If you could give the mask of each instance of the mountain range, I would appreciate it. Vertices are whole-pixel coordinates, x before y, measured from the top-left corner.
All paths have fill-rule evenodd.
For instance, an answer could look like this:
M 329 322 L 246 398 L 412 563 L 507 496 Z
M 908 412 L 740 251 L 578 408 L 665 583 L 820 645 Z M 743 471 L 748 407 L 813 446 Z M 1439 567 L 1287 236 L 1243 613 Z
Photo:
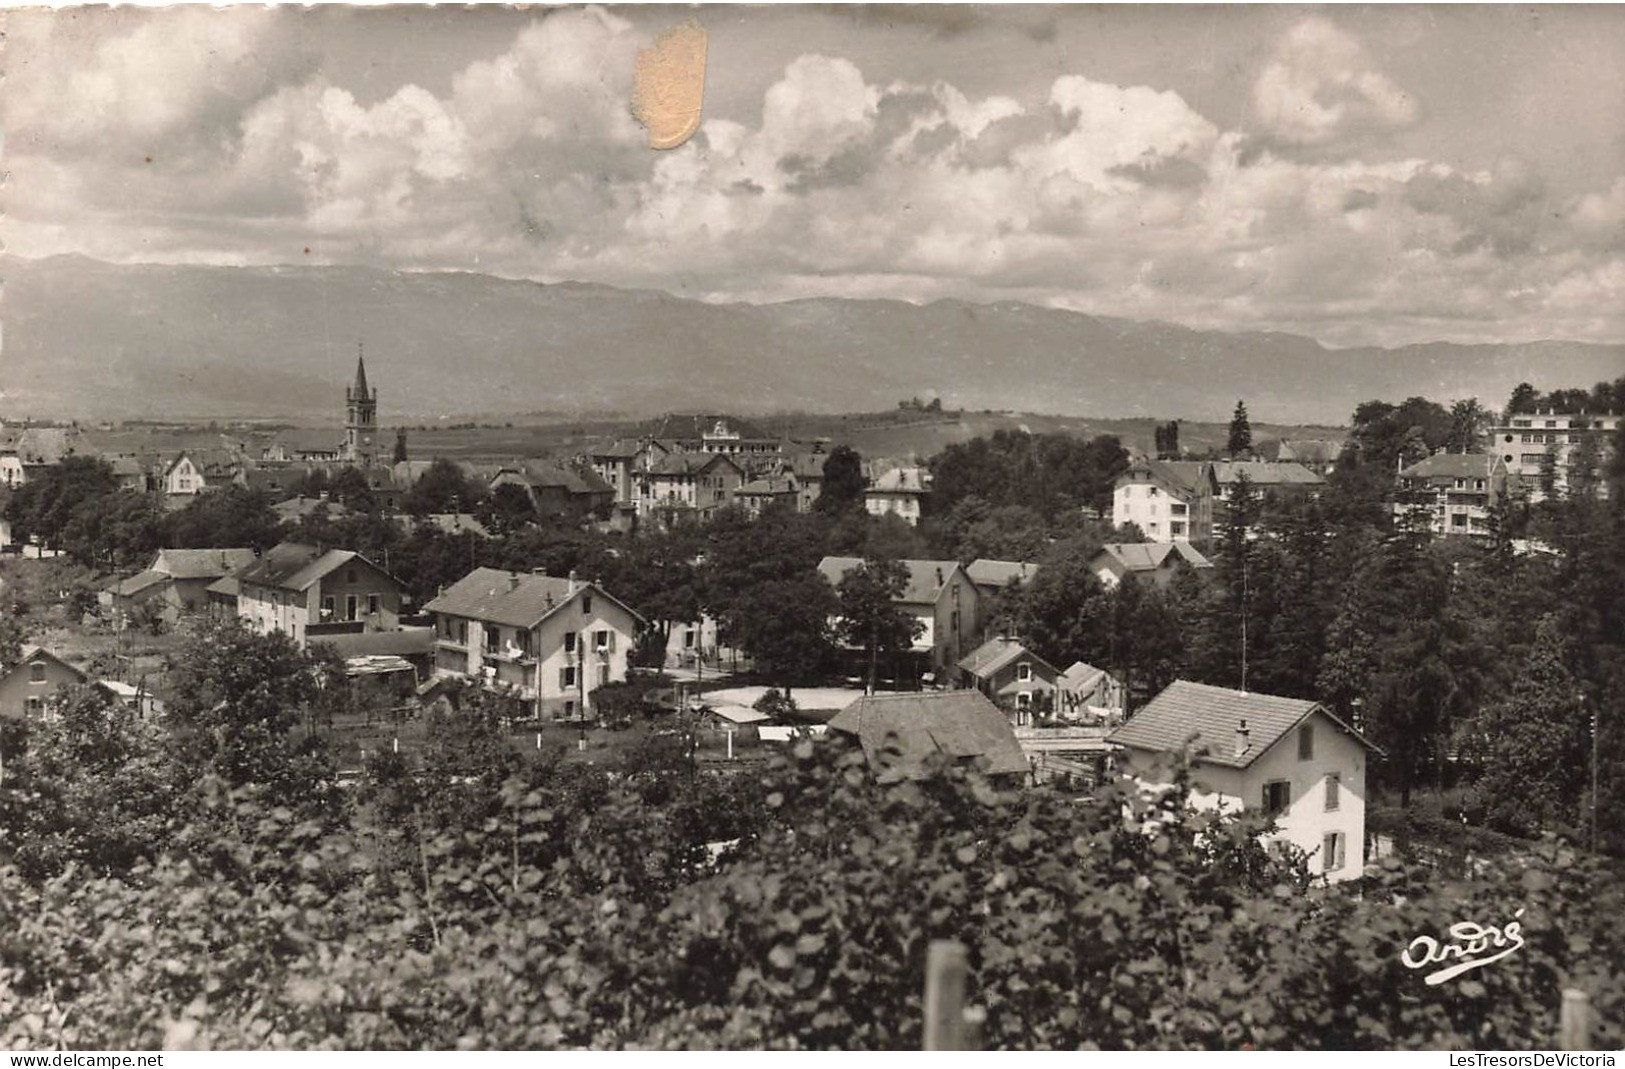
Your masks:
M 262 417 L 335 420 L 361 344 L 384 420 L 524 412 L 653 414 L 666 411 L 825 412 L 876 410 L 910 397 L 940 397 L 945 407 L 1102 416 L 1226 419 L 1239 398 L 1257 420 L 1341 424 L 1363 399 L 1476 397 L 1496 409 L 1520 380 L 1544 389 L 1590 385 L 1625 369 L 1625 346 L 1552 341 L 1517 344 L 1420 344 L 1397 348 L 1329 348 L 1310 338 L 1285 333 L 1231 333 L 1109 318 L 1012 302 L 990 304 L 822 298 L 766 304 L 708 303 L 657 292 L 579 283 L 546 284 L 465 273 L 404 273 L 350 266 L 237 267 L 109 264 L 77 256 L 3 260 L 0 420 L 70 416 L 82 418 Z

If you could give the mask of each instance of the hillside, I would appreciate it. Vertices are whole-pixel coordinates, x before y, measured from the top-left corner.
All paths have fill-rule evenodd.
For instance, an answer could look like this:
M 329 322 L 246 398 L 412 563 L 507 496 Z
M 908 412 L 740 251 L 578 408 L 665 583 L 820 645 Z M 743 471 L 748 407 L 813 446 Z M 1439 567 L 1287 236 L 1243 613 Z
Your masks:
M 1422 394 L 1443 400 L 1472 394 L 1497 407 L 1517 381 L 1579 386 L 1620 373 L 1625 347 L 1549 341 L 1523 345 L 1420 345 L 1397 349 L 1329 349 L 1308 338 L 1283 334 L 1231 334 L 1100 318 L 1028 305 L 816 299 L 764 305 L 710 304 L 653 292 L 571 283 L 548 285 L 469 274 L 404 274 L 353 267 L 114 266 L 75 256 L 34 261 L 6 258 L 0 416 L 333 418 L 335 395 L 350 376 L 358 342 L 364 341 L 384 423 L 474 413 L 554 412 L 639 414 L 688 409 L 745 413 L 863 411 L 932 392 L 948 407 L 1105 417 L 1169 417 L 1223 421 L 1240 396 L 1258 421 L 1341 423 L 1361 399 Z

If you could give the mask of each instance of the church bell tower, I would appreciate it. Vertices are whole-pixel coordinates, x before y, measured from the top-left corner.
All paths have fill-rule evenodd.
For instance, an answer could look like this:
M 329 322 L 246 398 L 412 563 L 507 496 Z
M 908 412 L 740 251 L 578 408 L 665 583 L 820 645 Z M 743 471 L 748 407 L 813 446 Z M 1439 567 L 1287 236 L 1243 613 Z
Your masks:
M 345 459 L 350 463 L 362 467 L 372 466 L 376 458 L 376 435 L 377 391 L 368 387 L 364 362 L 364 352 L 358 348 L 358 360 L 354 385 L 346 389 Z

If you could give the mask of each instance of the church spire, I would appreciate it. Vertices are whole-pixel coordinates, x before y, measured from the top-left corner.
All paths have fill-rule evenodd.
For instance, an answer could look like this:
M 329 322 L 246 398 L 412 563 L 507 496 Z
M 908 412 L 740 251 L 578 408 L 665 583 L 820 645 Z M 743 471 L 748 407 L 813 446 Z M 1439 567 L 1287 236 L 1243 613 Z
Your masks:
M 369 394 L 365 370 L 364 357 L 364 342 L 358 342 L 358 359 L 355 384 L 355 394 L 362 398 L 367 398 Z

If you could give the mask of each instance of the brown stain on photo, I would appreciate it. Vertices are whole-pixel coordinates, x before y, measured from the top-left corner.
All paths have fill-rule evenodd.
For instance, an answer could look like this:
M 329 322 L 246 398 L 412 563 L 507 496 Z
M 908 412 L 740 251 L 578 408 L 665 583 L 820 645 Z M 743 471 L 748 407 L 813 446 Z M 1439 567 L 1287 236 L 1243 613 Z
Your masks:
M 636 61 L 633 114 L 649 131 L 650 147 L 661 150 L 675 148 L 687 142 L 698 129 L 701 121 L 707 50 L 707 32 L 696 22 L 691 20 L 662 34 L 653 47 L 640 50 Z

